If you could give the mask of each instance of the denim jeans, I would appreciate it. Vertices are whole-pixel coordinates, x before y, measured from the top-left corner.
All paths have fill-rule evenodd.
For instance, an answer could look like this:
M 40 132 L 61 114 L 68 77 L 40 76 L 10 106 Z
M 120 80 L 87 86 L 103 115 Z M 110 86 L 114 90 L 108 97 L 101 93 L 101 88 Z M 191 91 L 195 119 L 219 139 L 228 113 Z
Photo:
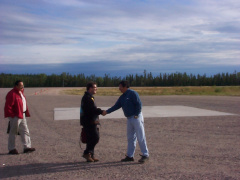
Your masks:
M 144 119 L 142 113 L 140 113 L 137 119 L 133 118 L 135 117 L 133 116 L 127 118 L 127 137 L 128 141 L 127 156 L 129 157 L 133 157 L 135 152 L 136 145 L 136 141 L 138 141 L 139 145 L 141 151 L 143 156 L 149 156 L 149 154 L 146 141 L 144 126 Z

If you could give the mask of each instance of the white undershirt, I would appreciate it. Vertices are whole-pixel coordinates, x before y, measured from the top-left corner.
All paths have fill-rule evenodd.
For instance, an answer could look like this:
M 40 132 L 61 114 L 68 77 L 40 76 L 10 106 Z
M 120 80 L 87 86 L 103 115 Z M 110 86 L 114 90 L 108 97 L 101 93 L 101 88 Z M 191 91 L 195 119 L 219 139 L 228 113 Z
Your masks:
M 26 100 L 21 91 L 20 92 L 23 104 L 23 112 L 27 111 L 26 110 Z

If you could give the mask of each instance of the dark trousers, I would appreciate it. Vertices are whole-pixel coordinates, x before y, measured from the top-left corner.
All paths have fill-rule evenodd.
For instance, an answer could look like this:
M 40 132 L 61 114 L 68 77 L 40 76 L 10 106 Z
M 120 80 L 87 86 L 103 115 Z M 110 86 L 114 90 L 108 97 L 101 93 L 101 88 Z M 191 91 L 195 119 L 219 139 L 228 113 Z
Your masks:
M 99 131 L 97 127 L 97 125 L 94 125 L 90 126 L 84 127 L 86 134 L 87 140 L 86 151 L 85 149 L 84 154 L 89 154 L 90 152 L 93 156 L 94 154 L 94 149 L 96 145 L 99 141 L 100 136 L 99 135 Z

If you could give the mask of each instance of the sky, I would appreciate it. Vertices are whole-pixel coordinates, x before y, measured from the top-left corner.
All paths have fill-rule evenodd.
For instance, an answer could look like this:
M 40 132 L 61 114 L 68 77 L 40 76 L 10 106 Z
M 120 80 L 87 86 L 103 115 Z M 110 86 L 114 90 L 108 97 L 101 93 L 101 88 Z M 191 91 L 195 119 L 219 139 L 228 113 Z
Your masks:
M 41 73 L 50 74 L 60 74 L 64 72 L 75 74 L 85 73 L 87 75 L 93 74 L 101 76 L 107 74 L 114 76 L 141 73 L 145 70 L 154 74 L 175 72 L 212 75 L 213 74 L 240 71 L 240 0 L 235 0 L 0 0 L 0 73 L 24 74 L 28 73 L 35 74 Z

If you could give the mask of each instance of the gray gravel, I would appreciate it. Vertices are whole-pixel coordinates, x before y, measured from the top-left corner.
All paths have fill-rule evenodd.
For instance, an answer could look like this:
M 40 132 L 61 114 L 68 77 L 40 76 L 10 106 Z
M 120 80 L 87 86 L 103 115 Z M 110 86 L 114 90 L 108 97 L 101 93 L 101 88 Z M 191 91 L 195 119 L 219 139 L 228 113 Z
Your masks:
M 81 157 L 85 144 L 81 150 L 78 143 L 80 130 L 79 120 L 53 121 L 53 109 L 56 107 L 76 107 L 80 106 L 81 96 L 59 95 L 59 88 L 26 88 L 25 92 L 31 116 L 28 120 L 28 124 L 30 131 L 32 144 L 36 149 L 35 153 L 23 154 L 22 146 L 19 137 L 17 140 L 17 149 L 22 153 L 18 155 L 8 155 L 7 144 L 8 135 L 6 133 L 8 120 L 3 118 L 3 110 L 6 94 L 10 89 L 1 88 L 0 91 L 0 134 L 1 138 L 0 155 L 0 179 L 152 179 L 230 179 L 240 179 L 240 97 L 214 96 L 142 96 L 141 99 L 144 106 L 181 105 L 236 114 L 235 116 L 185 117 L 153 118 L 145 118 L 145 128 L 150 156 L 149 162 L 145 164 L 137 164 L 140 152 L 138 144 L 135 153 L 135 162 L 123 163 L 119 161 L 125 156 L 127 146 L 126 133 L 126 119 L 107 119 L 101 121 L 100 134 L 100 141 L 96 148 L 96 157 L 101 160 L 96 163 L 88 163 Z M 96 101 L 98 106 L 112 106 L 117 99 L 117 96 L 110 97 L 96 96 Z

